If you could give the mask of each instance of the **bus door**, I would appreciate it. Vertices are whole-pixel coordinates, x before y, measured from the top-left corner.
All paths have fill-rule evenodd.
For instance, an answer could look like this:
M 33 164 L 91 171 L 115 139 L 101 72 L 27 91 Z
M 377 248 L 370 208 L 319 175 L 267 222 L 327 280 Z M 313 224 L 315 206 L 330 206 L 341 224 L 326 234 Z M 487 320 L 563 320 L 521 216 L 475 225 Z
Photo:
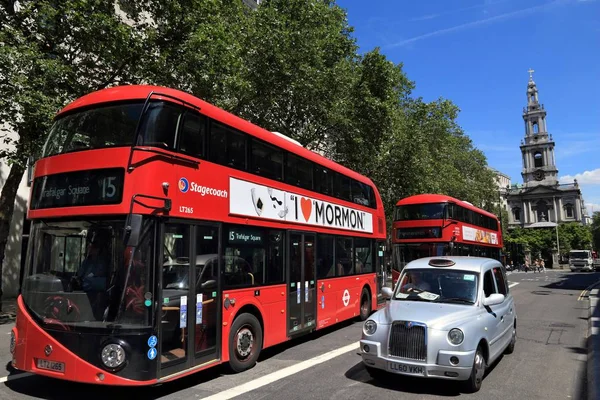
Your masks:
M 220 357 L 219 348 L 221 328 L 220 298 L 219 294 L 220 248 L 220 226 L 216 224 L 169 223 L 163 225 L 161 257 L 162 265 L 159 279 L 161 292 L 159 312 L 160 330 L 156 356 L 160 357 L 160 370 L 159 377 L 165 377 L 196 366 L 217 361 Z
M 288 336 L 315 329 L 316 325 L 316 310 L 315 295 L 316 277 L 315 270 L 316 266 L 315 261 L 315 252 L 316 242 L 314 234 L 310 234 L 290 232 L 288 246 L 287 280 L 288 316 Z

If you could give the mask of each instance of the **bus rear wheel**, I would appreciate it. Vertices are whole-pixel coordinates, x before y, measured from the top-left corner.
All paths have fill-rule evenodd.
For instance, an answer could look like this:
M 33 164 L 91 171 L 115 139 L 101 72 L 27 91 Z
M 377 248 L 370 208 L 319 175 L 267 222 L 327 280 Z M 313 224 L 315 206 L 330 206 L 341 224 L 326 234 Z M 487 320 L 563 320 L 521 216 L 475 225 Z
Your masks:
M 229 366 L 233 372 L 241 372 L 251 368 L 255 365 L 262 349 L 263 334 L 262 329 L 258 320 L 254 315 L 248 313 L 244 313 L 236 317 L 232 325 L 229 336 Z
M 360 319 L 361 321 L 365 321 L 369 316 L 371 312 L 371 297 L 367 289 L 365 288 L 364 287 L 361 295 L 360 312 Z

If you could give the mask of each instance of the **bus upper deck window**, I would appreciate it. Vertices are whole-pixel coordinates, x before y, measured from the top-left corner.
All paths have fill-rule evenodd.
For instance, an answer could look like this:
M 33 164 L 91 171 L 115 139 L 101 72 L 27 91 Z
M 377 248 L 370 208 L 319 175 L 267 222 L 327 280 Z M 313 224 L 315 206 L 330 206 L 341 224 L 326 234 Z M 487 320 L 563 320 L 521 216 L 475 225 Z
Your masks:
M 174 144 L 175 134 L 182 115 L 183 110 L 179 107 L 166 103 L 160 102 L 156 102 L 150 104 L 145 116 L 141 132 L 142 132 L 141 139 L 142 143 L 139 142 L 141 138 L 138 138 L 138 145 L 157 146 L 167 148 L 173 148 Z

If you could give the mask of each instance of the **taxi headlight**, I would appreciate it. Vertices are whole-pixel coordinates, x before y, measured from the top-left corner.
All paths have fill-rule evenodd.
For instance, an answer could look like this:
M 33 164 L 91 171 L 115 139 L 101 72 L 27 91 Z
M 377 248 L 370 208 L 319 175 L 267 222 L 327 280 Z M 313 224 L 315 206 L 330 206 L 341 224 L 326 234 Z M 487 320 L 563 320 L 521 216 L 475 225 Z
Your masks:
M 455 345 L 459 345 L 463 342 L 464 338 L 464 334 L 463 333 L 460 329 L 456 328 L 449 330 L 448 336 L 448 340 L 451 344 Z
M 363 330 L 366 335 L 372 335 L 376 332 L 377 328 L 377 324 L 375 321 L 371 320 L 367 320 L 364 325 Z
M 125 351 L 121 345 L 112 343 L 105 346 L 102 350 L 101 355 L 101 359 L 103 363 L 107 368 L 114 369 L 118 368 L 123 365 L 126 359 L 126 355 Z

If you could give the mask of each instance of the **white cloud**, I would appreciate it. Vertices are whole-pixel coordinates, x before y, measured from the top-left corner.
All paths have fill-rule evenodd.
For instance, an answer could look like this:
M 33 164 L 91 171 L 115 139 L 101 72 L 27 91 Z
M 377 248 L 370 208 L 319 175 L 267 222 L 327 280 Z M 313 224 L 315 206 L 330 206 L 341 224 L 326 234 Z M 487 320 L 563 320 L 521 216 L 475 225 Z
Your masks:
M 579 184 L 600 185 L 600 168 L 590 171 L 585 171 L 582 173 L 577 174 L 573 176 L 571 175 L 567 175 L 563 176 L 559 179 L 561 183 L 572 183 L 574 179 L 578 179 L 577 180 Z
M 432 37 L 439 36 L 459 31 L 508 19 L 520 17 L 531 14 L 536 12 L 543 11 L 551 7 L 564 4 L 565 0 L 556 0 L 551 2 L 540 5 L 522 9 L 474 21 L 451 27 L 430 32 L 410 38 L 402 40 L 387 47 L 391 48 L 403 46 L 425 39 Z

